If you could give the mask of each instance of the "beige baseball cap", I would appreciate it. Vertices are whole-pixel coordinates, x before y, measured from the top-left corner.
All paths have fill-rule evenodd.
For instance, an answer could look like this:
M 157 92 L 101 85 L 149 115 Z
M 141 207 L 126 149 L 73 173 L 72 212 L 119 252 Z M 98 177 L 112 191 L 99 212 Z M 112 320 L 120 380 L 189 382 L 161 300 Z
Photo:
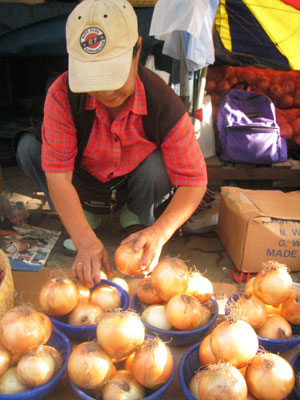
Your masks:
M 68 18 L 66 26 L 66 31 L 67 49 L 69 57 L 69 70 L 68 72 L 70 89 L 74 92 L 88 92 L 106 90 L 116 90 L 123 86 L 127 80 L 131 66 L 133 48 L 138 39 L 138 30 L 137 17 L 131 4 L 126 0 L 84 0 L 76 6 Z

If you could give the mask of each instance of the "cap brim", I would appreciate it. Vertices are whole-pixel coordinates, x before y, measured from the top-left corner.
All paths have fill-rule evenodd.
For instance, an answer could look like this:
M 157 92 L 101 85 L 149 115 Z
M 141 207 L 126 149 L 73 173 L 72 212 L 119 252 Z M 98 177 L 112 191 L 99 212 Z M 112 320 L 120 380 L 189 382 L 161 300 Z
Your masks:
M 69 84 L 71 91 L 75 93 L 79 93 L 108 90 L 116 90 L 122 87 L 128 79 L 132 61 L 132 48 L 128 52 L 112 59 L 93 62 L 83 62 L 75 59 L 69 55 L 69 71 L 68 69 Z

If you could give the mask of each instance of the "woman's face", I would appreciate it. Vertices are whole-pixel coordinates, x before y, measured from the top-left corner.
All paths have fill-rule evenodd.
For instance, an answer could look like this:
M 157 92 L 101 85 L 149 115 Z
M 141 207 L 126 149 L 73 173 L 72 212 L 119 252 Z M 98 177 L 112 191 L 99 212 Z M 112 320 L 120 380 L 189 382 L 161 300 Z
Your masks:
M 128 78 L 124 85 L 120 88 L 116 90 L 101 91 L 91 92 L 87 93 L 91 96 L 96 100 L 101 102 L 105 107 L 110 108 L 116 108 L 122 106 L 130 96 L 134 93 L 136 76 L 138 71 L 138 66 L 139 56 L 141 48 L 141 37 L 138 40 L 138 49 L 137 54 L 132 60 L 131 68 L 129 74 Z

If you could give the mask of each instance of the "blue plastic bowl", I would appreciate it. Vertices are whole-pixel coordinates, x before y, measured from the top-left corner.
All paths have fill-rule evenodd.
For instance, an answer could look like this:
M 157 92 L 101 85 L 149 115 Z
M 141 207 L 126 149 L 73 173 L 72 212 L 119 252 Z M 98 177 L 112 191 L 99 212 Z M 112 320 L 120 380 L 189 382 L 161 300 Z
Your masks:
M 199 356 L 199 349 L 200 343 L 197 343 L 184 353 L 180 360 L 178 367 L 178 378 L 180 386 L 183 392 L 185 397 L 190 400 L 196 400 L 191 394 L 188 388 L 190 382 L 192 378 L 196 373 L 202 364 L 200 363 Z
M 68 338 L 78 341 L 88 341 L 94 339 L 96 336 L 97 324 L 95 325 L 77 326 L 68 324 L 66 321 L 66 317 L 59 318 L 48 315 L 50 319 L 57 329 L 64 333 Z M 108 280 L 102 279 L 100 283 L 95 285 L 92 289 L 92 291 L 99 286 L 104 285 L 109 285 L 115 287 L 118 291 L 121 297 L 121 301 L 122 311 L 128 310 L 129 305 L 129 296 L 127 292 L 123 288 L 117 284 L 113 282 Z
M 211 298 L 214 308 L 214 310 L 212 318 L 207 325 L 206 325 L 194 330 L 185 331 L 171 330 L 166 330 L 154 327 L 144 322 L 143 323 L 145 327 L 147 333 L 158 337 L 165 342 L 166 342 L 173 346 L 185 346 L 193 343 L 200 340 L 206 334 L 209 329 L 214 323 L 218 316 L 218 304 L 215 298 L 213 297 Z M 132 298 L 131 304 L 131 308 L 138 313 L 141 314 L 147 305 L 140 300 L 136 294 Z
M 178 367 L 178 378 L 180 386 L 183 392 L 186 399 L 191 400 L 195 400 L 188 388 L 190 382 L 192 378 L 196 373 L 202 365 L 199 359 L 199 349 L 200 343 L 193 345 L 189 350 L 187 350 L 184 354 L 180 360 Z M 286 400 L 289 398 L 285 398 L 281 400 Z M 296 397 L 299 398 L 300 400 L 300 397 Z
M 279 340 L 273 339 L 269 339 L 258 336 L 259 344 L 261 346 L 266 350 L 270 352 L 277 353 L 281 353 L 287 351 L 300 344 L 300 325 L 295 325 L 291 324 L 293 337 L 292 338 Z M 230 297 L 228 299 L 225 306 L 225 314 L 228 315 L 229 313 L 229 306 L 232 301 L 236 301 L 245 292 L 241 291 L 234 294 Z
M 166 391 L 170 386 L 174 379 L 176 371 L 176 362 L 175 357 L 171 350 L 170 350 L 172 354 L 173 360 L 173 368 L 172 373 L 168 381 L 155 391 L 145 388 L 146 394 L 146 398 L 145 396 L 143 400 L 158 400 L 163 399 L 163 396 Z M 86 392 L 82 390 L 76 385 L 75 385 L 73 381 L 69 378 L 69 379 L 71 386 L 74 391 L 78 396 L 80 398 L 84 400 L 96 400 L 96 398 Z
M 296 377 L 300 372 L 300 352 L 293 357 L 290 363 L 294 370 L 295 376 Z M 300 392 L 295 383 L 293 390 L 293 394 L 296 400 L 300 399 Z
M 53 328 L 51 336 L 47 343 L 47 345 L 55 347 L 60 353 L 62 357 L 63 361 L 63 365 L 59 372 L 49 381 L 45 384 L 35 388 L 22 393 L 6 395 L 0 394 L 0 400 L 38 400 L 46 398 L 54 389 L 55 387 L 62 378 L 66 372 L 67 368 L 68 360 L 72 350 L 70 343 L 67 337 L 57 329 Z

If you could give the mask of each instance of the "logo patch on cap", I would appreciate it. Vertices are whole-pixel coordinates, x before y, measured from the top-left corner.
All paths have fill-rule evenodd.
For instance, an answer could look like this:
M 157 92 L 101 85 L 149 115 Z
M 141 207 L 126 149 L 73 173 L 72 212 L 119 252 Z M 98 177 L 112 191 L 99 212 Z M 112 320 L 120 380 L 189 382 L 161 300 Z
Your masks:
M 80 37 L 80 44 L 82 48 L 86 53 L 91 54 L 96 54 L 102 51 L 106 43 L 106 39 L 105 35 L 102 30 L 96 27 L 90 27 L 83 31 Z

